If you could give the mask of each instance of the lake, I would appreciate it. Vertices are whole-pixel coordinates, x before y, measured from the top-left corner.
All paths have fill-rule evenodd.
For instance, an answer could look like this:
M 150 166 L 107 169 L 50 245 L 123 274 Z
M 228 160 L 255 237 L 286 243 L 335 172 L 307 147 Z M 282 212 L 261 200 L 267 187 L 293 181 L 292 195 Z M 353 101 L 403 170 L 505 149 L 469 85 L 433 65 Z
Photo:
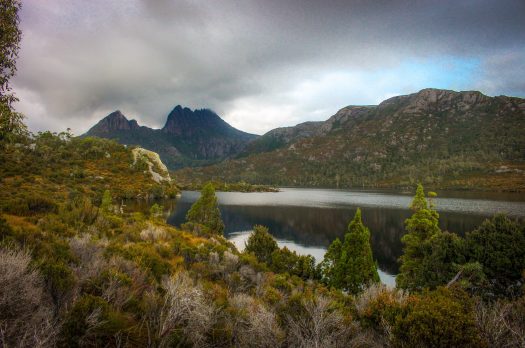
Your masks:
M 217 193 L 223 220 L 225 224 L 225 236 L 241 250 L 254 224 L 266 225 L 281 247 L 285 246 L 300 253 L 313 255 L 318 263 L 322 259 L 328 246 L 336 237 L 343 238 L 348 223 L 352 218 L 357 207 L 361 207 L 363 222 L 371 230 L 371 241 L 374 257 L 379 267 L 381 280 L 388 285 L 394 285 L 399 266 L 397 261 L 402 252 L 401 238 L 404 233 L 404 220 L 412 214 L 408 208 L 414 193 L 402 193 L 391 191 L 373 191 L 321 189 L 282 188 L 278 193 L 255 193 L 221 192 Z M 463 235 L 474 229 L 485 219 L 501 211 L 511 216 L 521 218 L 525 217 L 525 195 L 512 193 L 450 192 L 438 192 L 438 197 L 433 200 L 440 215 L 440 228 Z M 199 196 L 199 192 L 185 191 L 179 199 L 163 203 L 169 211 L 168 223 L 177 226 L 184 222 L 186 213 Z

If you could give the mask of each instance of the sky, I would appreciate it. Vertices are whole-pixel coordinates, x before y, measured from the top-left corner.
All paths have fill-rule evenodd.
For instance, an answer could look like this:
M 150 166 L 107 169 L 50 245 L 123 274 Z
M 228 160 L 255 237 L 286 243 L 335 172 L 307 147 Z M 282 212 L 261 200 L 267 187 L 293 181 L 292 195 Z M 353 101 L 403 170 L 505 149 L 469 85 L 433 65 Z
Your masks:
M 163 127 L 168 113 L 178 104 L 192 108 L 210 108 L 235 127 L 247 132 L 262 134 L 274 128 L 315 120 L 325 120 L 347 105 L 371 105 L 393 96 L 412 93 L 424 88 L 441 88 L 457 90 L 478 90 L 488 95 L 525 96 L 525 0 L 317 0 L 48 0 L 24 0 L 21 15 L 22 39 L 18 62 L 18 72 L 12 83 L 20 102 L 15 107 L 25 115 L 30 131 L 63 131 L 69 128 L 79 136 L 112 111 L 120 110 L 130 119 L 135 119 L 142 125 L 157 128 Z

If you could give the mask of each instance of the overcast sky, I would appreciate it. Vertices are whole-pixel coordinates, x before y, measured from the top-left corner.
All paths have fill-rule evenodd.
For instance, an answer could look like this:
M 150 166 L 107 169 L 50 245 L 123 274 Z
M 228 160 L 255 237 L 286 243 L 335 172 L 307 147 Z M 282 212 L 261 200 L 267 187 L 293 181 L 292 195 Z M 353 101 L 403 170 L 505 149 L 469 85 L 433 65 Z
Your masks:
M 411 93 L 427 87 L 461 90 L 479 90 L 488 95 L 508 95 L 525 97 L 525 0 L 432 0 L 340 0 L 200 0 L 190 1 L 166 0 L 23 0 L 21 23 L 23 34 L 17 74 L 13 84 L 20 101 L 16 109 L 26 114 L 31 131 L 45 130 L 62 131 L 69 127 L 80 135 L 101 118 L 118 109 L 144 126 L 162 127 L 170 110 L 178 104 L 194 108 L 211 108 L 232 125 L 242 130 L 259 134 L 280 126 L 287 126 L 310 120 L 325 120 L 343 106 L 355 104 L 376 104 L 390 96 Z

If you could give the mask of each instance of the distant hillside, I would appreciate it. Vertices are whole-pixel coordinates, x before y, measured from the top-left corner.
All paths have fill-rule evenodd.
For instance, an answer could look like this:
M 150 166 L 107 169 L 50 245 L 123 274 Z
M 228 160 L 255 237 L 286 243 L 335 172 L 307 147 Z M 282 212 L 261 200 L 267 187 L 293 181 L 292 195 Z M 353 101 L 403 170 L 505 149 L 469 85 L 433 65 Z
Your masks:
M 93 126 L 84 136 L 94 136 L 115 139 L 123 144 L 138 145 L 158 153 L 168 168 L 173 169 L 188 166 L 210 164 L 238 154 L 244 149 L 248 142 L 256 138 L 256 135 L 246 133 L 232 127 L 211 110 L 203 109 L 194 111 L 179 105 L 172 110 L 168 116 L 165 126 L 161 129 L 153 129 L 139 125 L 135 120 L 129 120 L 119 111 L 113 112 Z
M 175 173 L 179 181 L 203 181 L 211 179 L 235 182 L 243 180 L 250 183 L 261 184 L 319 187 L 395 187 L 412 186 L 417 180 L 437 188 L 471 188 L 525 191 L 525 100 L 506 96 L 490 97 L 474 91 L 460 92 L 425 88 L 418 93 L 390 98 L 377 106 L 350 106 L 343 108 L 325 122 L 307 123 L 292 127 L 273 130 L 254 141 L 241 153 L 239 158 L 204 168 L 182 170 Z
M 175 197 L 179 190 L 175 183 L 170 177 L 157 155 L 141 148 L 127 148 L 111 140 L 92 138 L 72 138 L 63 133 L 56 135 L 47 131 L 36 136 L 25 139 L 20 143 L 7 145 L 0 152 L 0 162 L 9 164 L 0 166 L 0 213 L 25 214 L 31 215 L 37 213 L 54 212 L 59 202 L 71 203 L 82 197 L 95 201 L 99 201 L 105 190 L 110 190 L 116 204 L 126 199 L 143 200 L 169 198 Z

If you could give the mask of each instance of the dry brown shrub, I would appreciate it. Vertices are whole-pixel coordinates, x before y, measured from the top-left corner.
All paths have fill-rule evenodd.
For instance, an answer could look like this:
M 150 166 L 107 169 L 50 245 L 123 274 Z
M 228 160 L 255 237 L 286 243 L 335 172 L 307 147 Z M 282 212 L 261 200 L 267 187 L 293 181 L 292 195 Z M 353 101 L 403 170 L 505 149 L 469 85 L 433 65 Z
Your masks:
M 294 317 L 288 316 L 288 323 L 289 329 L 287 338 L 289 346 L 305 348 L 308 347 L 348 347 L 351 341 L 355 327 L 348 325 L 343 316 L 338 310 L 331 307 L 331 301 L 322 295 L 313 299 L 303 301 L 304 314 Z
M 38 271 L 31 267 L 31 256 L 25 251 L 15 249 L 1 248 L 0 253 L 0 346 L 9 347 L 46 347 L 53 346 L 59 330 L 59 325 L 54 318 L 52 301 L 45 290 L 43 280 Z
M 248 295 L 240 293 L 233 296 L 230 300 L 230 304 L 235 310 L 236 315 L 232 319 L 233 333 L 235 344 L 239 347 L 255 347 L 259 348 L 268 347 L 276 347 L 280 346 L 284 338 L 284 334 L 277 322 L 275 313 L 252 297 Z
M 178 332 L 178 336 L 183 338 L 184 344 L 196 347 L 204 347 L 209 346 L 208 339 L 208 334 L 215 323 L 216 317 L 216 310 L 213 304 L 205 298 L 204 293 L 199 285 L 194 282 L 186 272 L 181 272 L 171 277 L 163 280 L 162 285 L 165 292 L 164 296 L 160 297 L 151 291 L 147 297 L 147 315 L 145 319 L 145 324 L 150 335 L 150 340 L 153 345 L 157 345 L 161 347 L 169 347 L 172 343 L 172 335 Z

